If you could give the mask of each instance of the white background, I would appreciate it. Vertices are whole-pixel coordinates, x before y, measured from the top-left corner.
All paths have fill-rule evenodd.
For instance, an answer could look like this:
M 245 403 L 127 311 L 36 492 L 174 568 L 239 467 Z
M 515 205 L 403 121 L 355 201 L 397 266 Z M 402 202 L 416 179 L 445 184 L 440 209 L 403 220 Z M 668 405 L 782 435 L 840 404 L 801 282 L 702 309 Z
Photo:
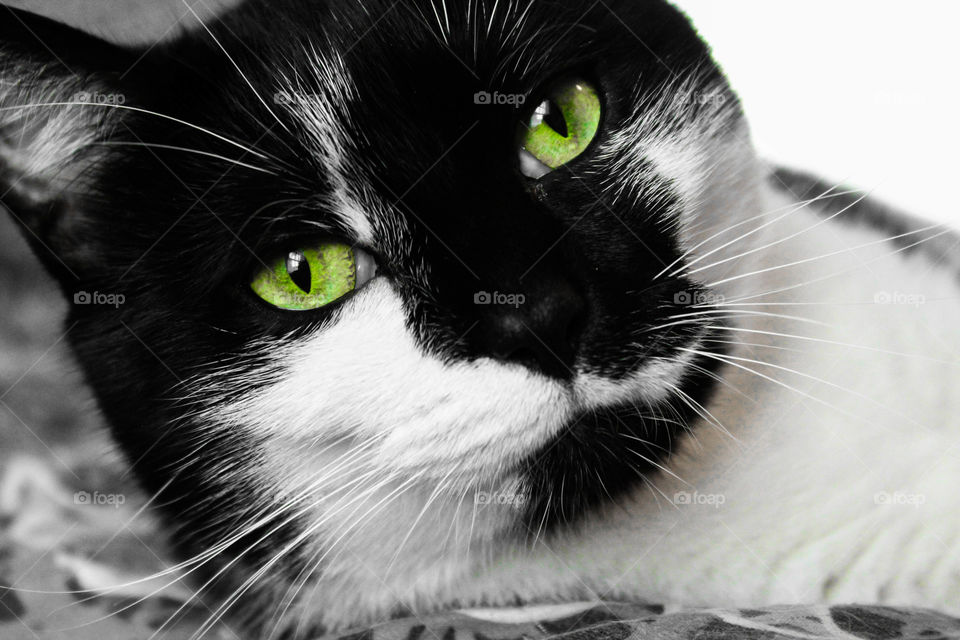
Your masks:
M 960 200 L 955 196 L 960 168 L 960 1 L 954 0 L 705 0 L 674 0 L 692 19 L 743 100 L 756 145 L 762 155 L 785 165 L 811 170 L 830 181 L 846 181 L 910 212 L 960 227 Z

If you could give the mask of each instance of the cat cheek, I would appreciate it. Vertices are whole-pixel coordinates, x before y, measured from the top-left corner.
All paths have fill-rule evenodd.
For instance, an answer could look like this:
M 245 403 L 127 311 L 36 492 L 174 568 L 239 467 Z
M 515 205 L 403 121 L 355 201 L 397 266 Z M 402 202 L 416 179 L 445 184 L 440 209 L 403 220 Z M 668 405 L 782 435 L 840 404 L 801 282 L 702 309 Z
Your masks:
M 478 472 L 503 466 L 505 458 L 525 455 L 553 437 L 575 409 L 572 394 L 566 386 L 517 366 L 508 366 L 486 359 L 449 363 L 425 352 L 411 333 L 404 304 L 385 279 L 374 279 L 341 307 L 325 327 L 302 339 L 266 350 L 270 382 L 242 399 L 209 411 L 208 419 L 226 428 L 246 430 L 259 437 L 321 447 L 335 439 L 352 438 L 361 442 L 376 441 L 376 464 L 391 469 L 420 469 L 428 465 L 441 474 L 453 468 Z M 222 395 L 222 390 L 210 389 L 206 395 Z

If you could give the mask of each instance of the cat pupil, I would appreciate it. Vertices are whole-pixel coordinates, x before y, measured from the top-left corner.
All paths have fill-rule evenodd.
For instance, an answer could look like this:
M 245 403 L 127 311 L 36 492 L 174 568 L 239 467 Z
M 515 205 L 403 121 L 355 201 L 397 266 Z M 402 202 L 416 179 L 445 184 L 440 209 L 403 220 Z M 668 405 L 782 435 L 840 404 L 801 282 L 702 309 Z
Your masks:
M 546 124 L 563 137 L 569 137 L 566 120 L 561 110 L 553 100 L 545 100 L 537 109 L 534 116 L 538 121 Z
M 287 271 L 293 283 L 306 293 L 310 293 L 312 277 L 309 264 L 302 252 L 290 252 L 287 257 L 286 266 Z

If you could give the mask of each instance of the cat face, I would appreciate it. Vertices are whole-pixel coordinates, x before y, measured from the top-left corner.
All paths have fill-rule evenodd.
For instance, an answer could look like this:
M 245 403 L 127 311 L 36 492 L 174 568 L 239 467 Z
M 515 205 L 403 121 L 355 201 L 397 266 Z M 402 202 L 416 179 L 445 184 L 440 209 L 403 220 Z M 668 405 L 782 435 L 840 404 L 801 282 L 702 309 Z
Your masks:
M 72 344 L 113 430 L 147 489 L 160 492 L 188 550 L 207 549 L 214 576 L 237 588 L 258 568 L 251 592 L 285 593 L 291 582 L 362 584 L 358 555 L 380 575 L 396 566 L 425 580 L 451 580 L 503 541 L 547 533 L 622 495 L 654 470 L 708 388 L 709 366 L 684 355 L 707 335 L 703 324 L 676 320 L 702 288 L 696 281 L 670 274 L 704 229 L 734 223 L 745 195 L 723 186 L 749 179 L 752 159 L 735 98 L 683 16 L 664 2 L 309 3 L 250 2 L 206 28 L 146 52 L 123 51 L 20 12 L 0 30 L 3 83 L 0 89 L 0 154 L 5 201 L 71 300 Z

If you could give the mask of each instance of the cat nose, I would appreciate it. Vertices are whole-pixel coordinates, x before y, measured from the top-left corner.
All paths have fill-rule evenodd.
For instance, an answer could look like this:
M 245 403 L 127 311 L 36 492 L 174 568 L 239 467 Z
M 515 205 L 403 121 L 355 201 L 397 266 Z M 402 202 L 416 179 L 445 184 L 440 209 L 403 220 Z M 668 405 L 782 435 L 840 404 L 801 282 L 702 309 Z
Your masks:
M 571 379 L 586 315 L 586 304 L 584 298 L 570 282 L 555 281 L 530 288 L 523 294 L 486 294 L 489 298 L 489 309 L 482 322 L 482 348 L 488 355 L 503 362 L 518 363 L 536 372 L 562 379 Z

